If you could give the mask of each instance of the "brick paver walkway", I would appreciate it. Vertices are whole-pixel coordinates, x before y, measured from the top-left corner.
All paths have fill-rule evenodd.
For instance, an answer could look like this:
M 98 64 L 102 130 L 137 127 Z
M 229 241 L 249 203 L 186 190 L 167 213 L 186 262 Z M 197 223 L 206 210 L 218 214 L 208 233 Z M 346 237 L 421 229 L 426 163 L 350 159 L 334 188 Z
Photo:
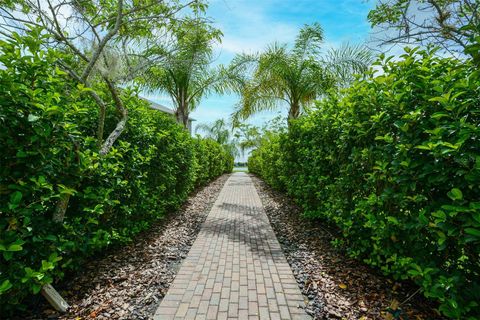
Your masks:
M 154 318 L 158 320 L 177 319 L 310 319 L 302 308 L 305 303 L 289 266 L 266 216 L 260 199 L 249 176 L 244 173 L 235 173 L 228 180 L 219 195 L 188 255 L 184 261 L 172 285 L 157 310 Z

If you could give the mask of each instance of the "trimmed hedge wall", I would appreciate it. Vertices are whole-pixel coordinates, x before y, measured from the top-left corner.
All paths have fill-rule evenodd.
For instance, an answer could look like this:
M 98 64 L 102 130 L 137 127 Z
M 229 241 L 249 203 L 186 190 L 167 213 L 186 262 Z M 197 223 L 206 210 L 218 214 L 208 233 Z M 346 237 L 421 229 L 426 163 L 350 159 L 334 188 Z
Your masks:
M 217 142 L 192 137 L 170 117 L 148 107 L 146 102 L 138 98 L 135 93 L 125 89 L 122 99 L 129 111 L 128 126 L 107 156 L 99 156 L 95 136 L 98 113 L 84 88 L 71 82 L 64 73 L 53 67 L 61 54 L 54 50 L 42 50 L 38 39 L 32 35 L 12 41 L 0 41 L 0 62 L 4 67 L 0 72 L 0 146 L 0 314 L 5 315 L 15 309 L 23 308 L 22 301 L 29 294 L 38 293 L 43 285 L 61 278 L 66 270 L 79 269 L 88 257 L 110 246 L 132 241 L 133 237 L 170 211 L 177 209 L 185 200 L 194 187 L 206 183 L 225 172 L 232 171 L 233 159 Z M 66 194 L 71 195 L 63 224 L 52 222 L 52 216 L 59 198 Z M 116 111 L 109 105 L 106 133 L 116 124 Z
M 318 218 L 338 226 L 341 235 L 335 242 L 347 248 L 350 255 L 378 268 L 397 279 L 411 279 L 421 287 L 425 296 L 439 302 L 439 309 L 444 315 L 459 319 L 479 319 L 480 312 L 480 73 L 467 61 L 435 57 L 431 52 L 408 50 L 399 62 L 383 58 L 376 64 L 384 69 L 382 74 L 371 71 L 364 80 L 359 80 L 340 97 L 330 97 L 319 103 L 315 111 L 290 124 L 288 133 L 275 135 L 265 138 L 260 148 L 252 153 L 248 163 L 249 170 L 259 175 L 274 187 L 287 191 L 304 209 L 307 217 Z
M 198 164 L 195 171 L 196 181 L 197 184 L 204 184 L 211 180 L 211 177 L 215 177 L 220 175 L 223 173 L 227 173 L 232 172 L 233 168 L 234 158 L 222 146 L 212 139 L 198 137 L 194 142 L 194 147 Z

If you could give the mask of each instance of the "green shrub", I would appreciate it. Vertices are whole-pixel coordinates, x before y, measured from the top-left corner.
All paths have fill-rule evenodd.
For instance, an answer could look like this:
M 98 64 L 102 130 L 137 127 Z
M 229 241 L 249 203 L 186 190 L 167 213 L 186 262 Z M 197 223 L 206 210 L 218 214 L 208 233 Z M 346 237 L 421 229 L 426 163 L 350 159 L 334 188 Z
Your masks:
M 196 185 L 202 185 L 223 173 L 228 173 L 232 172 L 234 159 L 222 146 L 213 140 L 208 138 L 204 139 L 198 136 L 195 140 L 195 151 L 197 156 L 196 179 Z
M 331 97 L 319 103 L 316 111 L 292 123 L 288 135 L 280 139 L 280 157 L 275 148 L 265 147 L 266 154 L 253 161 L 254 169 L 270 184 L 274 176 L 281 177 L 287 190 L 303 207 L 307 216 L 322 219 L 339 227 L 342 237 L 336 242 L 344 245 L 351 255 L 381 269 L 385 273 L 397 279 L 411 279 L 421 287 L 425 296 L 438 301 L 443 314 L 456 319 L 477 319 L 480 315 L 480 196 L 480 80 L 478 70 L 467 61 L 435 57 L 432 52 L 407 49 L 400 61 L 381 59 L 377 64 L 383 68 L 383 75 L 372 71 L 363 80 L 359 80 L 340 97 Z M 259 164 L 273 156 L 283 162 L 279 172 L 258 169 Z
M 233 155 L 226 150 L 224 148 L 223 153 L 223 155 L 225 160 L 223 173 L 230 173 L 233 171 L 234 165 L 234 161 L 235 159 Z
M 149 108 L 146 103 L 126 88 L 122 93 L 122 98 L 129 111 L 129 118 L 126 129 L 106 156 L 99 156 L 95 133 L 98 113 L 84 87 L 78 86 L 54 66 L 62 54 L 52 49 L 44 50 L 40 47 L 43 39 L 39 32 L 33 31 L 30 35 L 10 41 L 0 41 L 0 113 L 0 144 L 2 148 L 0 158 L 0 315 L 23 308 L 22 301 L 27 295 L 38 293 L 43 285 L 62 278 L 65 271 L 79 269 L 88 257 L 110 246 L 127 242 L 153 222 L 181 205 L 195 186 L 205 183 L 227 171 L 230 160 L 221 146 L 210 140 L 194 139 L 168 115 Z M 63 194 L 72 194 L 63 223 L 52 222 L 52 216 L 59 198 Z M 106 132 L 116 123 L 116 114 L 112 106 L 106 121 Z
M 252 151 L 247 164 L 249 172 L 256 174 L 264 178 L 267 183 L 273 187 L 280 190 L 284 190 L 284 182 L 283 173 L 284 171 L 280 146 L 281 133 L 271 131 L 267 131 L 261 141 L 260 147 Z

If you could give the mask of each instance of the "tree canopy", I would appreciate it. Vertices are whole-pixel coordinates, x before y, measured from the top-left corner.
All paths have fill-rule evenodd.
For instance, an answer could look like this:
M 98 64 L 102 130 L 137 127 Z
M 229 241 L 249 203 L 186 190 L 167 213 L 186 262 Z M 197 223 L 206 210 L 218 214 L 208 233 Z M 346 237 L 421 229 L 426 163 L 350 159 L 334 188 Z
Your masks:
M 214 45 L 221 41 L 222 32 L 201 19 L 189 19 L 180 23 L 176 29 L 172 31 L 172 41 L 171 48 L 161 62 L 151 66 L 141 77 L 140 81 L 148 91 L 157 92 L 165 92 L 171 97 L 175 110 L 175 114 L 179 123 L 187 126 L 189 115 L 199 104 L 203 97 L 219 86 L 220 74 L 218 70 L 210 67 L 213 57 Z
M 438 46 L 451 53 L 464 53 L 473 54 L 470 44 L 475 38 L 480 36 L 480 2 L 476 0 L 416 0 L 412 1 L 396 0 L 382 0 L 377 3 L 375 8 L 369 13 L 368 18 L 373 27 L 379 28 L 378 37 L 381 44 L 386 45 L 400 44 L 405 45 L 433 45 Z M 478 54 L 478 46 L 475 50 Z
M 223 119 L 218 119 L 212 123 L 208 124 L 204 123 L 197 125 L 196 132 L 203 132 L 207 138 L 209 138 L 215 141 L 219 144 L 223 146 L 228 153 L 233 157 L 239 156 L 237 145 L 237 141 L 232 137 L 232 126 Z
M 231 88 L 241 95 L 241 100 L 233 117 L 237 120 L 246 118 L 259 111 L 276 109 L 282 104 L 287 105 L 289 109 L 288 115 L 289 119 L 297 118 L 304 109 L 331 89 L 343 86 L 353 79 L 353 74 L 365 71 L 371 62 L 370 52 L 362 46 L 353 46 L 345 45 L 337 49 L 332 49 L 326 52 L 322 48 L 324 37 L 320 24 L 315 23 L 311 25 L 305 25 L 300 31 L 292 48 L 286 44 L 274 43 L 270 45 L 262 52 L 258 54 L 240 54 L 236 56 L 229 67 L 230 76 L 229 80 Z

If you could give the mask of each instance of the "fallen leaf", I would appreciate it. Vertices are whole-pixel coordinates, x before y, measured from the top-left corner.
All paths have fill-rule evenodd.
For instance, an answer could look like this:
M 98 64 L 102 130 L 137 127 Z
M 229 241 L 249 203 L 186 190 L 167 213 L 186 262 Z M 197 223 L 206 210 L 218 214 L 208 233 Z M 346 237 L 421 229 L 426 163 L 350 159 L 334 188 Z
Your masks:
M 342 289 L 346 289 L 347 287 L 347 285 L 343 283 L 340 283 L 338 286 Z
M 391 302 L 390 307 L 393 310 L 397 310 L 399 306 L 399 302 L 395 299 Z
M 388 313 L 386 315 L 385 313 L 384 319 L 387 320 L 394 320 L 394 318 L 392 314 Z

